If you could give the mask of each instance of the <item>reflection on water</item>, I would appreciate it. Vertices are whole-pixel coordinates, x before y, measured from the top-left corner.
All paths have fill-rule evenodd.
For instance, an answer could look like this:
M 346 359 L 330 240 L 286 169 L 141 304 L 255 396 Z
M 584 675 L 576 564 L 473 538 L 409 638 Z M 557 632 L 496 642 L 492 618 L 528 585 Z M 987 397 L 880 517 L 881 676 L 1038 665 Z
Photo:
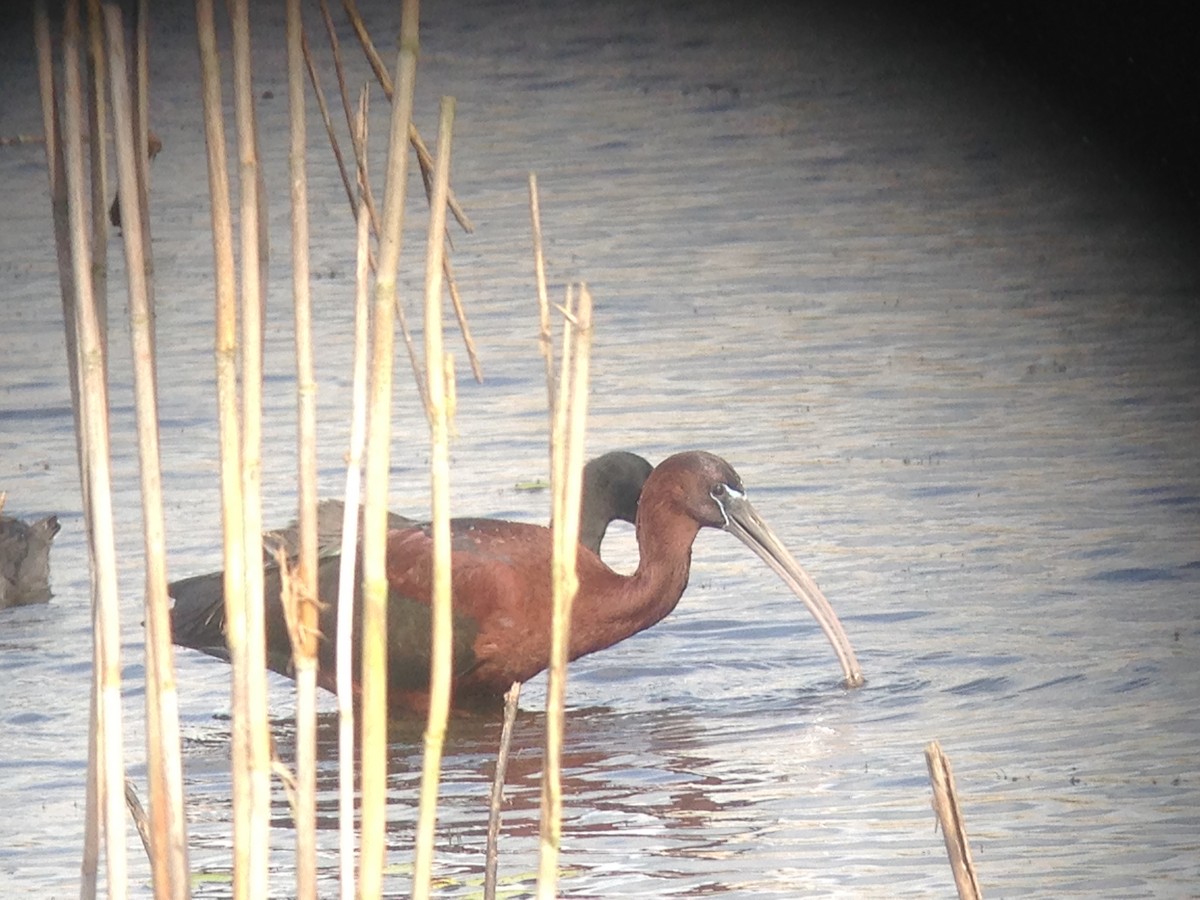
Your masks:
M 701 718 L 686 710 L 668 709 L 631 713 L 596 706 L 569 711 L 563 760 L 564 846 L 588 849 L 568 862 L 568 881 L 581 890 L 608 893 L 612 878 L 631 880 L 641 872 L 662 880 L 688 876 L 693 860 L 724 860 L 737 870 L 738 845 L 751 842 L 761 850 L 778 830 L 756 824 L 758 804 L 773 802 L 794 783 L 787 770 L 800 773 L 820 758 L 846 749 L 846 737 L 823 725 L 797 729 L 762 719 L 750 729 L 739 716 Z M 481 884 L 486 837 L 486 811 L 500 722 L 480 716 L 457 716 L 447 733 L 441 788 L 439 865 L 448 886 Z M 509 882 L 530 878 L 536 871 L 544 715 L 523 709 L 517 722 L 505 794 L 502 866 Z M 396 859 L 391 890 L 406 893 L 409 872 L 403 862 L 411 856 L 421 769 L 422 719 L 394 720 L 389 735 L 389 843 Z M 336 884 L 337 774 L 337 715 L 327 712 L 318 721 L 318 812 L 323 878 Z M 211 803 L 228 806 L 228 777 L 224 767 L 228 737 L 226 721 L 187 743 L 189 761 L 215 753 L 218 766 L 189 767 L 189 796 L 203 797 L 212 790 Z M 213 874 L 228 870 L 223 815 L 211 819 L 216 832 L 207 840 L 203 823 L 193 838 L 198 847 L 216 850 L 211 863 L 198 862 Z M 280 718 L 272 729 L 282 761 L 291 766 L 292 722 Z M 278 790 L 274 799 L 274 824 L 284 830 L 291 825 L 287 798 Z M 791 705 L 780 715 L 816 716 L 822 700 L 814 694 L 811 707 Z M 753 744 L 732 760 L 727 755 L 730 747 Z
M 562 886 L 564 896 L 949 896 L 953 884 L 929 810 L 923 744 L 938 737 L 952 758 L 984 889 L 998 896 L 1186 896 L 1200 884 L 1195 747 L 1200 728 L 1200 454 L 1200 309 L 1194 235 L 1171 223 L 1028 84 L 892 19 L 808 6 L 806 27 L 791 33 L 750 5 L 632 6 L 617 0 L 536 8 L 465 2 L 426 9 L 418 110 L 430 111 L 443 91 L 460 99 L 454 185 L 479 228 L 456 239 L 456 268 L 489 380 L 460 383 L 453 508 L 544 522 L 546 498 L 514 487 L 545 473 L 544 394 L 527 249 L 526 172 L 538 171 L 552 277 L 587 277 L 598 300 L 588 452 L 627 447 L 655 460 L 688 447 L 717 451 L 742 473 L 754 504 L 827 593 L 855 645 L 868 685 L 846 692 L 822 633 L 772 574 L 728 534 L 701 534 L 682 604 L 663 624 L 571 667 Z M 50 605 L 0 611 L 0 808 L 32 813 L 0 819 L 0 896 L 73 895 L 80 859 L 90 643 L 88 578 L 40 147 L 2 148 L 7 225 L 0 229 L 0 486 L 14 515 L 58 514 Z M 153 165 L 164 482 L 171 577 L 214 570 L 220 553 L 206 187 L 192 38 L 165 17 L 154 25 L 155 126 L 166 146 Z M 229 896 L 228 667 L 178 651 L 189 823 L 197 896 Z M 312 172 L 322 494 L 339 491 L 349 403 L 350 233 L 341 187 L 314 143 Z M 456 719 L 448 739 L 436 870 L 446 897 L 478 893 L 497 722 Z M 130 386 L 124 373 L 111 394 L 131 778 L 143 783 L 140 520 Z M 294 517 L 294 399 L 285 249 L 278 250 L 268 311 L 264 521 L 281 524 Z M 536 871 L 542 683 L 526 689 L 508 786 L 501 873 L 517 892 Z M 392 733 L 388 895 L 408 890 L 421 725 L 408 722 Z M 423 415 L 401 377 L 390 507 L 417 515 L 427 506 Z M 263 145 L 268 186 L 286 196 L 286 109 L 281 52 L 260 22 Z M 40 131 L 29 42 L 0 32 L 0 135 Z M 320 739 L 322 896 L 336 891 L 335 722 L 324 714 Z M 277 788 L 272 836 L 275 897 L 290 896 L 293 835 L 285 795 Z M 278 753 L 291 760 L 291 685 L 275 679 L 270 696 Z M 113 372 L 130 372 L 124 322 L 113 328 Z M 633 560 L 627 532 L 605 544 L 620 569 Z M 145 860 L 133 857 L 133 894 L 150 896 Z M 362 3 L 378 29 L 395 10 Z M 287 248 L 282 204 L 274 246 Z

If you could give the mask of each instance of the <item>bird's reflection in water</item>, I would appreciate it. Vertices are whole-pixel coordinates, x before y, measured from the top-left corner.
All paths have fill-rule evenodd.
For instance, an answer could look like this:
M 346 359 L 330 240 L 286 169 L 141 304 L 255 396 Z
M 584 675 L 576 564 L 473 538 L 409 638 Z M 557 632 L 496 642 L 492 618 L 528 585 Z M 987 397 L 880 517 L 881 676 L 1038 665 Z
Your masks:
M 786 794 L 796 791 L 755 754 L 731 753 L 730 746 L 756 737 L 744 733 L 744 720 L 735 710 L 715 716 L 676 708 L 628 712 L 606 707 L 568 709 L 563 757 L 564 847 L 582 851 L 566 862 L 584 874 L 595 864 L 611 879 L 614 860 L 626 860 L 627 871 L 645 870 L 644 861 L 627 860 L 631 836 L 642 842 L 639 857 L 652 856 L 664 871 L 703 858 L 726 854 L 730 837 L 744 838 L 754 807 L 769 793 Z M 489 794 L 501 728 L 500 719 L 479 715 L 456 715 L 451 719 L 445 741 L 438 811 L 438 865 L 458 878 L 471 879 L 483 873 Z M 545 717 L 543 711 L 522 709 L 515 727 L 505 788 L 500 852 L 502 871 L 533 873 L 536 869 Z M 389 725 L 388 838 L 394 863 L 406 863 L 411 852 L 419 797 L 425 718 L 419 716 L 394 719 Z M 338 827 L 338 719 L 334 712 L 318 717 L 318 828 L 334 832 Z M 277 721 L 273 730 L 284 765 L 293 766 L 291 721 Z M 828 747 L 816 747 L 794 734 L 762 736 L 764 742 L 784 740 L 794 753 L 824 755 Z M 277 826 L 292 827 L 286 797 L 277 791 L 273 813 Z M 334 869 L 333 837 L 319 842 L 330 851 L 321 868 Z M 790 721 L 803 722 L 806 711 L 791 709 Z M 810 699 L 815 709 L 829 700 L 816 693 Z

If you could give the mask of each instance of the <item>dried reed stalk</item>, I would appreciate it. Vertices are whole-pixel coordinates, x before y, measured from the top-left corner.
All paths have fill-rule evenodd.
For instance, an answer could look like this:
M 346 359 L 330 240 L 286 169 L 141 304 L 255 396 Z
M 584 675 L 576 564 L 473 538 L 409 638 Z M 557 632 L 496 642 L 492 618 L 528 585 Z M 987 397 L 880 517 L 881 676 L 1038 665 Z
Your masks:
M 534 262 L 534 274 L 537 293 L 539 314 L 539 346 L 544 359 L 551 426 L 551 444 L 553 444 L 553 426 L 556 406 L 554 376 L 554 359 L 553 338 L 546 280 L 540 213 L 540 200 L 538 191 L 536 174 L 529 173 L 529 190 Z
M 580 285 L 577 309 L 572 317 L 568 298 L 559 386 L 552 471 L 554 488 L 553 543 L 553 576 L 554 594 L 552 644 L 546 710 L 546 748 L 542 785 L 538 897 L 547 900 L 555 896 L 561 836 L 561 757 L 571 613 L 578 584 L 576 569 L 582 489 L 582 470 L 590 359 L 592 300 L 586 285 Z
M 471 333 L 468 319 L 458 291 L 448 248 L 443 254 L 443 269 L 474 377 L 480 384 L 483 380 L 482 369 Z M 353 0 L 344 0 L 343 4 L 366 56 L 387 98 L 391 101 L 393 94 L 392 81 L 372 41 Z M 433 160 L 420 134 L 410 121 L 409 138 L 417 154 L 427 197 L 432 204 L 431 187 L 433 180 Z M 447 196 L 450 209 L 460 226 L 469 233 L 475 229 L 451 190 Z M 331 21 L 327 24 L 335 49 L 335 60 L 338 59 Z M 423 395 L 428 410 L 428 397 Z M 341 79 L 341 69 L 339 61 L 339 79 Z
M 292 642 L 296 684 L 296 842 L 297 896 L 303 900 L 315 900 L 317 893 L 316 848 L 316 697 L 318 632 L 317 543 L 316 385 L 312 333 L 312 309 L 309 279 L 309 217 L 306 172 L 306 116 L 305 111 L 303 33 L 300 0 L 286 0 L 286 34 L 290 125 L 290 174 L 292 218 L 291 246 L 297 377 L 299 524 L 299 549 L 291 620 Z
M 246 566 L 244 572 L 243 646 L 244 662 L 240 690 L 243 700 L 240 725 L 248 731 L 248 767 L 250 795 L 250 818 L 246 844 L 249 896 L 259 898 L 267 895 L 269 864 L 270 792 L 270 738 L 267 722 L 263 566 L 249 563 L 261 554 L 262 395 L 263 301 L 267 271 L 265 198 L 259 157 L 252 79 L 248 0 L 230 0 L 234 100 L 239 168 L 240 210 L 239 214 L 242 347 L 242 450 L 241 454 L 243 537 Z M 239 716 L 235 704 L 235 727 Z
M 250 898 L 250 839 L 253 798 L 250 779 L 249 734 L 245 695 L 246 669 L 245 586 L 247 563 L 241 475 L 241 431 L 238 407 L 237 308 L 231 211 L 219 63 L 211 0 L 197 0 L 197 24 L 213 235 L 215 288 L 215 340 L 223 533 L 226 636 L 232 669 L 232 705 L 234 717 L 232 740 L 234 898 Z M 257 550 L 250 560 L 262 558 Z
M 388 101 L 393 101 L 393 82 L 381 57 L 375 47 L 353 0 L 343 0 L 343 5 L 370 65 Z M 433 158 L 415 125 L 410 121 L 408 131 L 408 136 L 417 155 L 423 178 L 427 185 L 432 182 Z M 461 228 L 468 233 L 473 232 L 474 226 L 458 202 L 452 189 L 448 195 L 448 203 L 451 211 Z M 401 29 L 402 42 L 404 25 L 402 20 Z
M 359 200 L 351 187 L 338 140 L 334 131 L 306 38 L 303 43 L 306 62 L 326 130 L 352 210 L 357 218 Z M 322 0 L 321 6 L 334 56 L 339 86 L 352 136 L 351 141 L 359 171 L 366 172 L 365 151 L 355 137 L 355 127 L 352 121 L 349 103 L 335 30 L 326 3 Z M 423 408 L 428 409 L 429 404 L 426 384 L 408 325 L 404 305 L 398 301 L 395 312 L 408 353 Z M 359 179 L 359 190 L 368 212 L 371 226 L 377 235 L 380 229 L 379 219 L 368 180 Z M 374 257 L 368 245 L 368 261 L 371 268 L 377 268 Z
M 62 146 L 59 135 L 57 93 L 54 81 L 52 46 L 45 0 L 35 2 L 34 31 L 43 122 L 47 171 L 64 319 L 68 367 L 82 490 L 86 501 L 87 480 L 82 450 L 82 431 L 79 420 L 80 409 L 77 357 L 77 337 L 75 326 L 73 272 L 70 255 L 66 184 Z M 90 510 L 90 504 L 84 503 L 85 516 Z
M 340 896 L 345 900 L 353 900 L 355 893 L 354 866 L 355 858 L 354 803 L 354 718 L 352 634 L 355 610 L 355 579 L 357 564 L 359 510 L 364 446 L 366 438 L 367 376 L 369 308 L 369 213 L 362 197 L 367 176 L 365 165 L 358 169 L 360 196 L 357 213 L 354 342 L 352 385 L 352 414 L 343 515 L 337 630 L 336 681 L 339 718 L 339 800 Z M 367 136 L 368 91 L 364 85 L 355 128 L 358 140 L 365 148 Z
M 369 63 L 388 100 L 392 100 L 393 91 L 391 79 L 384 62 L 375 47 L 353 0 L 343 0 L 343 6 L 349 18 Z
M 485 900 L 494 900 L 498 886 L 498 846 L 504 785 L 521 689 L 521 682 L 514 682 L 505 694 L 504 715 L 494 775 L 489 800 L 489 814 L 486 845 L 484 893 Z
M 152 842 L 152 826 L 137 794 L 136 788 L 132 780 L 126 778 L 124 798 L 126 806 L 133 821 L 144 849 L 148 857 L 153 859 Z M 156 895 L 160 895 L 156 886 Z
M 301 29 L 301 47 L 305 65 L 326 133 L 350 207 L 355 210 L 357 204 L 355 193 L 332 121 L 324 92 L 321 86 L 319 77 L 309 44 L 306 31 Z
M 296 849 L 297 897 L 316 898 L 315 781 L 315 682 L 306 691 L 297 693 L 297 728 L 296 773 L 291 772 L 273 751 L 271 767 L 285 785 L 296 833 Z M 316 672 L 319 634 L 305 620 L 309 617 L 305 608 L 314 606 L 317 601 L 305 588 L 301 581 L 300 565 L 297 560 L 289 559 L 288 548 L 278 544 L 273 552 L 280 577 L 280 601 L 292 650 L 293 665 L 297 671 L 302 667 Z M 308 742 L 312 747 L 306 754 L 301 745 L 300 729 L 309 729 Z M 313 795 L 312 808 L 306 811 L 303 794 L 306 789 Z M 312 781 L 313 785 L 306 788 L 303 783 L 305 779 Z M 304 771 L 306 766 L 310 771 L 307 776 Z
M 333 57 L 335 72 L 347 127 L 352 138 L 352 145 L 355 152 L 357 168 L 361 171 L 366 171 L 366 161 L 363 155 L 363 148 L 355 137 L 357 133 L 354 109 L 351 104 L 345 76 L 344 66 L 335 26 L 326 0 L 319 0 L 319 5 Z M 379 217 L 369 183 L 365 187 L 365 202 L 369 212 L 372 228 L 376 235 L 380 233 Z M 356 209 L 358 201 L 352 198 L 352 204 Z M 363 190 L 361 182 L 358 189 Z
M 83 89 L 80 61 L 81 40 L 78 2 L 67 3 L 63 39 L 64 77 L 63 114 L 64 166 L 77 340 L 83 442 L 89 486 L 85 498 L 89 504 L 89 543 L 91 547 L 96 675 L 98 682 L 97 723 L 102 745 L 97 747 L 99 804 L 103 811 L 106 869 L 109 897 L 123 898 L 127 892 L 127 863 L 123 797 L 124 783 L 122 734 L 119 603 L 112 513 L 111 472 L 104 345 L 92 279 L 92 258 L 87 221 L 88 202 L 82 151 Z
M 359 888 L 362 900 L 373 900 L 380 895 L 385 856 L 387 732 L 387 628 L 386 527 L 391 433 L 390 423 L 396 277 L 402 242 L 402 227 L 408 167 L 407 134 L 412 115 L 418 45 L 419 3 L 415 0 L 403 0 L 400 45 L 396 62 L 398 91 L 392 107 L 384 207 L 384 228 L 380 242 L 380 258 L 375 288 L 371 392 L 364 515 L 363 568 L 362 672 L 361 821 Z
M 350 206 L 356 217 L 359 203 L 355 192 L 351 187 L 338 140 L 334 131 L 324 96 L 306 39 L 304 49 L 306 62 L 327 133 L 347 194 Z M 322 0 L 321 7 L 334 56 L 339 86 L 351 134 L 351 141 L 359 170 L 366 172 L 364 151 L 356 137 L 345 82 L 338 43 L 332 20 L 329 15 L 327 4 Z M 424 408 L 428 410 L 428 395 L 421 367 L 408 325 L 403 303 L 397 302 L 395 312 L 408 353 L 418 391 Z M 360 191 L 366 189 L 363 195 L 372 228 L 377 235 L 380 229 L 379 219 L 368 180 L 359 179 Z M 373 270 L 377 265 L 373 255 L 368 246 L 368 262 Z
M 98 319 L 101 325 L 102 339 L 107 342 L 108 223 L 105 215 L 108 181 L 107 141 L 102 140 L 88 141 L 90 165 L 93 176 L 90 181 L 91 195 L 90 215 L 93 263 L 93 293 L 96 298 Z M 108 109 L 105 89 L 108 79 L 108 67 L 103 48 L 103 26 L 99 0 L 87 0 L 87 65 L 89 89 L 88 120 L 88 134 L 103 135 L 108 131 Z
M 484 900 L 494 900 L 498 884 L 498 845 L 503 793 L 512 734 L 519 703 L 521 684 L 515 681 L 505 695 L 504 717 L 490 797 L 485 862 Z M 536 174 L 529 173 L 529 186 L 535 281 L 539 307 L 539 346 L 545 363 L 550 429 L 549 443 L 551 459 L 554 455 L 554 426 L 556 414 L 552 327 L 546 284 L 539 201 Z
M 932 805 L 941 827 L 957 890 L 960 900 L 979 900 L 981 892 L 971 855 L 964 820 L 958 805 L 954 781 L 950 763 L 937 741 L 932 741 L 925 747 L 925 755 L 933 791 Z
M 456 317 L 468 356 L 468 360 L 472 370 L 472 374 L 477 383 L 482 384 L 484 379 L 481 364 L 471 331 L 468 318 L 456 282 L 448 248 L 451 243 L 447 234 L 445 241 L 448 249 L 443 254 L 442 263 L 447 285 Z
M 149 39 L 148 34 L 149 0 L 137 0 L 134 10 L 135 16 L 135 34 L 134 71 L 135 85 L 133 113 L 135 144 L 141 151 L 136 158 L 139 182 L 143 187 L 138 196 L 143 226 L 143 245 L 150 246 L 149 218 L 150 161 L 162 147 L 156 135 L 152 137 L 149 127 Z M 154 302 L 154 271 L 152 257 L 148 254 L 145 258 L 146 278 L 150 301 L 150 336 L 152 349 L 156 340 L 156 323 L 157 308 Z M 153 357 L 156 366 L 157 356 L 154 352 Z
M 80 900 L 95 900 L 97 893 L 101 830 L 100 819 L 105 802 L 105 789 L 100 774 L 104 769 L 104 743 L 99 739 L 100 727 L 100 701 L 101 679 L 98 667 L 94 666 L 90 681 L 88 759 L 85 794 L 85 823 L 84 846 L 81 861 L 81 881 Z M 85 513 L 85 524 L 91 513 Z
M 426 251 L 425 292 L 425 331 L 426 367 L 430 398 L 430 459 L 433 561 L 431 664 L 428 718 L 425 734 L 419 815 L 415 840 L 413 898 L 421 900 L 430 896 L 433 852 L 441 761 L 450 704 L 452 659 L 451 548 L 449 497 L 449 439 L 448 382 L 452 383 L 452 370 L 447 374 L 449 359 L 444 350 L 442 320 L 443 258 L 446 210 L 455 104 L 452 97 L 441 98 L 437 152 Z
M 142 218 L 146 207 L 142 145 L 135 134 L 133 106 L 129 93 L 123 31 L 119 7 L 105 6 L 105 24 L 109 52 L 113 121 L 121 202 L 130 311 L 146 563 L 145 617 L 147 665 L 147 732 L 148 770 L 153 823 L 149 848 L 156 895 L 180 898 L 190 894 L 178 719 L 178 701 L 173 660 L 165 552 L 165 534 L 157 411 L 152 303 L 147 275 L 152 269 L 148 242 L 149 224 Z
M 444 273 L 474 378 L 479 384 L 483 382 L 482 368 L 471 332 L 468 318 L 454 276 L 448 245 L 442 256 Z M 334 58 L 339 86 L 348 122 L 351 114 L 340 51 L 335 29 L 325 0 L 320 1 Z M 402 304 L 397 306 L 397 314 L 409 354 L 419 392 L 425 409 L 429 409 L 428 393 L 407 324 Z M 432 202 L 431 189 L 433 164 L 419 135 L 413 126 L 410 131 L 414 146 L 417 150 L 428 199 Z M 372 195 L 368 189 L 366 199 L 375 231 L 379 232 L 379 223 Z M 381 83 L 385 84 L 387 96 L 391 99 L 391 80 L 384 71 Z M 336 157 L 340 160 L 340 153 L 333 132 L 329 129 L 329 135 Z M 366 30 L 352 5 L 348 8 L 358 27 Z M 364 44 L 377 61 L 378 57 L 368 36 Z M 461 221 L 465 230 L 473 230 L 464 213 Z M 451 194 L 449 203 L 455 203 Z M 332 127 L 326 120 L 327 130 Z
M 124 224 L 127 270 L 139 269 L 129 278 L 130 290 L 139 293 L 139 299 L 131 302 L 131 326 L 138 334 L 135 347 L 135 363 L 149 396 L 139 396 L 139 433 L 146 427 L 154 430 L 154 448 L 142 444 L 143 512 L 147 545 L 154 540 L 160 549 L 148 552 L 146 607 L 145 611 L 147 675 L 146 690 L 148 768 L 154 841 L 150 846 L 153 877 L 157 896 L 184 896 L 189 884 L 181 775 L 182 765 L 178 734 L 178 699 L 175 683 L 166 595 L 165 540 L 162 533 L 161 478 L 157 445 L 155 383 L 156 363 L 155 312 L 148 198 L 148 156 L 144 150 L 132 152 L 133 181 L 120 173 L 123 141 L 136 148 L 148 148 L 148 8 L 144 0 L 134 6 L 135 66 L 128 65 L 120 17 L 109 23 L 115 7 L 105 6 L 105 28 L 110 49 L 107 64 L 95 63 L 95 73 L 109 72 L 113 87 L 113 134 L 118 153 L 118 182 L 125 182 L 123 194 L 119 183 L 112 209 Z M 92 218 L 96 247 L 107 242 L 108 223 L 104 214 L 108 189 L 94 185 Z M 138 207 L 138 216 L 119 216 L 131 196 Z M 92 134 L 104 134 L 104 116 L 91 122 Z M 99 31 L 99 1 L 89 0 L 89 10 L 94 9 L 97 21 L 93 32 Z M 148 507 L 157 507 L 157 536 L 153 536 L 152 513 Z M 132 73 L 137 78 L 132 101 L 127 87 Z M 97 151 L 105 142 L 93 141 L 93 158 L 98 160 Z M 153 459 L 153 475 L 146 471 L 148 452 Z M 122 119 L 117 121 L 117 102 L 123 103 Z M 99 46 L 98 32 L 92 42 Z
M 135 44 L 134 53 L 135 91 L 134 122 L 135 146 L 148 149 L 151 145 L 149 123 L 149 39 L 148 34 L 149 0 L 138 0 L 135 9 Z M 148 164 L 154 153 L 148 151 L 147 155 L 138 155 L 137 159 L 140 177 L 144 184 L 149 185 L 148 172 Z M 143 221 L 147 222 L 146 211 L 143 207 Z
M 69 380 L 75 429 L 77 458 L 83 509 L 85 532 L 91 534 L 89 490 L 90 477 L 87 471 L 81 414 L 77 334 L 75 324 L 73 272 L 70 249 L 66 183 L 62 144 L 59 138 L 57 93 L 54 81 L 52 45 L 45 0 L 38 0 L 34 7 L 34 31 L 39 87 L 42 110 L 47 173 L 59 274 Z M 94 672 L 90 691 L 89 714 L 88 762 L 85 791 L 84 845 L 81 860 L 81 900 L 94 900 L 99 866 L 98 706 L 98 672 Z
M 423 410 L 427 412 L 429 408 L 428 389 L 421 360 L 409 329 L 403 302 L 395 295 L 394 316 L 398 323 Z M 372 200 L 372 194 L 369 181 L 366 177 L 367 167 L 365 147 L 356 135 L 352 133 L 352 141 L 360 170 L 363 174 L 362 181 L 365 185 L 365 199 L 370 216 L 370 220 L 377 235 L 381 234 Z M 369 252 L 368 259 L 373 271 L 378 271 L 378 265 Z

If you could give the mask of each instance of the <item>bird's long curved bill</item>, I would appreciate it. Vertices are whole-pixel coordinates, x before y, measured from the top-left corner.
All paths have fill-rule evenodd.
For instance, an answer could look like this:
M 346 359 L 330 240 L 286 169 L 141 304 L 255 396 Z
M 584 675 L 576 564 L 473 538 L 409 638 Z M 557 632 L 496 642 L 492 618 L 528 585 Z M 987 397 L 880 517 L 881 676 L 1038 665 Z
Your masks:
M 807 574 L 745 498 L 734 496 L 723 503 L 727 520 L 725 529 L 734 535 L 749 547 L 789 585 L 820 625 L 838 657 L 848 687 L 858 687 L 864 683 L 864 678 L 847 635 L 829 602 L 811 577 Z

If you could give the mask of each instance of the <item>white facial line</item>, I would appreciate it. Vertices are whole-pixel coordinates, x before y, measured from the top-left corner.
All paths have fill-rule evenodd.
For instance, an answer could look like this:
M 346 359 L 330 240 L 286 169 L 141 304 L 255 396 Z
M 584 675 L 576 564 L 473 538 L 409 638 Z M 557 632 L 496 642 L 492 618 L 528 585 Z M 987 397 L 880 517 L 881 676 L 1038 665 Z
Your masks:
M 710 491 L 710 496 L 717 505 L 721 512 L 724 520 L 724 526 L 727 528 L 730 524 L 729 516 L 720 498 L 718 498 L 715 492 Z M 745 497 L 745 492 L 734 489 L 728 485 L 722 485 L 728 495 L 736 499 L 741 499 Z

